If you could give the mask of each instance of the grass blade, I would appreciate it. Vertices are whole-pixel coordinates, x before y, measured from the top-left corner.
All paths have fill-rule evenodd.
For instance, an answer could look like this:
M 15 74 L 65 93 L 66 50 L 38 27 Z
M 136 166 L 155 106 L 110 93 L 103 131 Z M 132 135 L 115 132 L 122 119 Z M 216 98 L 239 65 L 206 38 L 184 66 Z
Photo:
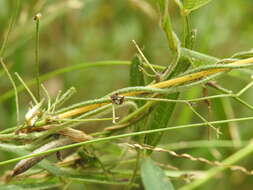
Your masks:
M 145 190 L 174 190 L 174 188 L 170 181 L 167 178 L 163 170 L 154 164 L 154 162 L 149 158 L 144 159 L 141 166 L 141 175 Z

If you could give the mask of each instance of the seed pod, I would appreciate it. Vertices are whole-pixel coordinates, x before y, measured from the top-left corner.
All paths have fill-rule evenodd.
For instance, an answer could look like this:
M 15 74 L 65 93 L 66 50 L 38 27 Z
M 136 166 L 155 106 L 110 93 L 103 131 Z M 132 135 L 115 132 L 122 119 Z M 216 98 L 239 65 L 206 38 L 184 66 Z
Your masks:
M 14 166 L 13 172 L 11 176 L 15 176 L 22 173 L 26 171 L 36 164 L 42 160 L 46 157 L 50 155 L 50 153 L 45 155 L 33 157 L 22 160 L 16 164 L 15 168 Z M 66 145 L 72 143 L 73 141 L 68 138 L 61 138 L 63 139 L 56 140 L 44 145 L 41 147 L 32 152 L 32 154 L 37 153 L 43 152 L 51 149 Z
M 88 135 L 82 131 L 71 128 L 66 128 L 62 130 L 57 132 L 58 133 L 65 136 L 69 137 L 72 141 L 77 142 L 81 142 L 85 141 L 90 140 L 93 138 L 92 136 Z
M 81 142 L 89 140 L 91 140 L 93 137 L 89 135 L 82 131 L 78 130 L 77 130 L 69 127 L 64 129 L 63 129 L 59 131 L 57 131 L 57 133 L 65 136 L 68 137 L 75 142 Z M 52 125 L 47 125 L 40 127 L 35 127 L 31 129 L 34 131 L 43 131 L 53 128 L 51 127 L 55 127 Z

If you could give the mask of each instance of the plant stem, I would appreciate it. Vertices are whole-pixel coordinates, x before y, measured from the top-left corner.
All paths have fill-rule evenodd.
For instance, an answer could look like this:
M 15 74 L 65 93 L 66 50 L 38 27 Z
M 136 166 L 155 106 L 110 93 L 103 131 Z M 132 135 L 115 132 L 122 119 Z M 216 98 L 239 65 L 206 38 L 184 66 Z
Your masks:
M 37 99 L 40 103 L 40 72 L 39 55 L 39 30 L 41 14 L 39 13 L 34 16 L 34 20 L 36 21 L 36 31 L 35 48 L 35 55 L 36 73 L 37 89 Z
M 200 79 L 204 77 L 206 77 L 216 73 L 227 71 L 231 69 L 232 68 L 213 68 L 211 69 L 210 69 L 194 73 L 179 77 L 160 82 L 146 86 L 146 87 L 151 88 L 167 88 L 179 85 L 184 83 L 189 82 Z M 97 104 L 89 105 L 83 107 L 75 108 L 64 113 L 58 115 L 59 118 L 62 119 L 70 117 L 81 114 L 105 105 L 110 103 L 101 103 Z M 244 64 L 253 63 L 253 58 L 249 58 L 247 59 L 240 60 L 226 65 L 231 66 L 240 66 Z M 137 95 L 145 93 L 146 92 L 140 91 L 131 91 L 133 92 L 129 92 L 120 94 L 122 96 L 130 96 Z
M 186 185 L 179 189 L 180 190 L 190 190 L 195 189 L 209 181 L 211 179 L 220 172 L 225 171 L 223 170 L 228 169 L 225 167 L 214 167 L 207 172 L 205 176 L 201 177 L 201 178 L 194 181 L 193 182 Z M 245 147 L 241 149 L 232 155 L 227 158 L 222 162 L 221 163 L 222 165 L 227 166 L 231 165 L 239 161 L 247 156 L 253 152 L 253 143 L 251 142 Z
M 19 161 L 20 160 L 32 157 L 44 155 L 50 153 L 59 151 L 71 148 L 82 146 L 84 145 L 96 143 L 108 141 L 116 139 L 124 138 L 128 137 L 141 135 L 153 133 L 163 132 L 171 130 L 182 129 L 194 127 L 198 127 L 205 126 L 208 124 L 206 123 L 197 123 L 195 124 L 181 125 L 179 126 L 162 128 L 150 130 L 141 131 L 112 136 L 100 138 L 98 138 L 83 142 L 73 144 L 64 146 L 62 147 L 51 149 L 47 151 L 33 154 L 23 156 L 8 160 L 0 162 L 0 165 L 3 165 Z M 244 118 L 239 118 L 226 120 L 222 120 L 209 122 L 209 124 L 216 125 L 216 124 L 220 124 L 232 122 L 238 122 L 242 121 L 253 120 L 253 117 L 248 117 Z

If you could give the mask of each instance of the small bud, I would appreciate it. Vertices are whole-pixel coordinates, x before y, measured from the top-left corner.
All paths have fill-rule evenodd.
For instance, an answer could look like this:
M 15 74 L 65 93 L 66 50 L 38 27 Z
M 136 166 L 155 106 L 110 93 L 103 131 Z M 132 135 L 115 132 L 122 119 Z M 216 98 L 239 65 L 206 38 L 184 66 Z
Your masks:
M 36 21 L 41 20 L 39 19 L 43 16 L 42 15 L 41 13 L 37 13 L 33 18 L 35 22 Z

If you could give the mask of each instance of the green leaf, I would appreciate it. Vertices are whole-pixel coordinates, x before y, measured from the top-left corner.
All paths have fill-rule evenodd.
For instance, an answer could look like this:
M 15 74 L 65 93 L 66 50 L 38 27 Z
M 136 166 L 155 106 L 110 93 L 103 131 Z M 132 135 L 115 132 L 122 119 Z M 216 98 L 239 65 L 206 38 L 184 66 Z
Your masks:
M 167 126 L 172 114 L 175 107 L 175 103 L 170 103 L 160 102 L 162 103 L 158 103 L 152 113 L 150 114 L 148 119 L 149 119 L 147 127 L 148 130 L 153 129 L 163 128 L 167 127 Z M 153 134 L 147 134 L 145 138 L 145 144 L 156 146 L 159 142 L 163 134 L 164 133 L 157 133 Z M 168 95 L 163 97 L 163 98 L 170 99 L 177 99 L 179 94 L 180 93 L 175 93 L 177 94 Z
M 191 11 L 199 8 L 205 5 L 211 1 L 212 0 L 184 0 L 183 3 L 185 9 L 191 10 Z
M 155 164 L 150 158 L 146 158 L 142 163 L 141 168 L 141 175 L 143 184 L 145 188 L 145 190 L 174 190 L 174 188 L 170 181 L 166 176 L 164 171 L 162 169 L 155 165 Z
M 130 71 L 130 86 L 143 86 L 144 84 L 144 79 L 143 74 L 139 69 L 139 65 L 140 67 L 142 63 L 141 62 L 138 56 L 137 55 L 135 56 L 134 57 L 131 62 Z
M 141 61 L 138 56 L 134 56 L 134 58 L 132 60 L 130 68 L 130 86 L 143 86 L 145 85 L 144 81 L 144 77 L 142 72 L 139 69 L 139 68 L 141 65 L 142 64 Z M 143 101 L 136 101 L 137 105 L 139 106 L 143 105 Z
M 94 177 L 82 176 L 71 176 L 69 179 L 73 180 L 71 181 L 80 182 L 86 184 L 96 184 L 113 185 L 127 185 L 128 183 L 129 182 L 115 181 L 102 178 L 99 178 L 95 176 Z M 136 187 L 136 184 L 135 185 Z
M 168 126 L 168 123 L 174 110 L 176 104 L 172 103 L 160 102 L 161 103 L 157 103 L 157 105 L 153 110 L 151 114 L 149 114 L 149 117 L 147 126 L 147 130 L 157 129 L 160 128 L 164 128 Z M 182 72 L 187 70 L 190 65 L 190 63 L 188 59 L 181 58 L 179 62 L 179 63 L 172 74 L 169 78 L 170 78 L 177 75 Z M 147 134 L 145 138 L 145 144 L 156 146 L 157 144 L 160 140 L 163 134 L 164 133 L 156 133 L 154 134 Z M 162 98 L 173 99 L 177 99 L 179 95 L 179 93 L 174 93 L 176 94 L 171 94 L 164 96 L 162 96 Z
M 39 190 L 55 188 L 60 186 L 61 184 L 58 182 L 50 182 L 46 181 L 48 182 L 39 183 L 35 182 L 36 183 L 22 184 L 16 184 L 4 185 L 0 185 L 0 190 L 14 190 L 12 189 L 19 190 Z
M 141 65 L 142 64 L 140 59 L 137 55 L 132 59 L 130 69 L 130 86 L 144 86 L 145 84 L 144 80 L 144 76 L 142 72 L 139 69 L 139 68 Z M 138 131 L 142 130 L 142 129 L 145 124 L 145 120 L 141 120 L 134 124 L 134 131 Z M 140 107 L 142 106 L 146 103 L 144 101 L 140 101 L 136 100 L 135 102 L 139 108 Z M 133 139 L 138 141 L 142 139 L 142 137 L 134 137 Z
M 174 1 L 179 7 L 181 11 L 181 14 L 185 16 L 186 16 L 192 12 L 193 11 L 200 8 L 201 7 L 205 5 L 211 1 L 212 0 L 174 0 Z

